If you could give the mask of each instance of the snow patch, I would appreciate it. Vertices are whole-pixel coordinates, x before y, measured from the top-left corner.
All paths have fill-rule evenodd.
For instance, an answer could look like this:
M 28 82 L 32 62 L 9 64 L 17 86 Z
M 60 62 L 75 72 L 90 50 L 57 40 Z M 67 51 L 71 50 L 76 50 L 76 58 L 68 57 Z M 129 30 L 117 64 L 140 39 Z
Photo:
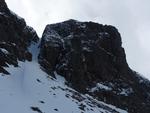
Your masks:
M 129 94 L 133 93 L 133 89 L 132 88 L 129 88 L 125 89 L 121 89 L 122 91 L 121 90 L 120 95 L 128 96 Z
M 9 53 L 6 49 L 2 48 L 0 48 L 1 51 L 6 54 L 10 54 Z
M 112 89 L 112 88 L 107 86 L 100 83 L 97 83 L 96 86 L 91 89 L 90 92 L 93 92 L 102 90 L 111 91 Z

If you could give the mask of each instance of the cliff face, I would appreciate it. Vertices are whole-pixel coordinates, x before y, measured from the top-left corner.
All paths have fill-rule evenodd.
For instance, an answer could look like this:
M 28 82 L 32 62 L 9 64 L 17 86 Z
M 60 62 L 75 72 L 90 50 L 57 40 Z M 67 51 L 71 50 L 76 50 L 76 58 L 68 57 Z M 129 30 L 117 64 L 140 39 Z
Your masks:
M 39 40 L 37 35 L 33 28 L 26 25 L 25 21 L 14 13 L 9 10 L 4 0 L 0 0 L 0 113 L 57 113 L 101 113 L 128 113 L 124 110 L 116 107 L 112 105 L 106 103 L 102 101 L 95 100 L 92 96 L 86 95 L 81 94 L 83 93 L 78 92 L 65 84 L 66 80 L 61 76 L 57 72 L 53 73 L 55 69 L 55 65 L 58 58 L 55 58 L 56 53 L 61 54 L 60 51 L 57 51 L 57 44 L 53 43 L 57 40 L 52 40 L 48 43 L 54 44 L 55 49 L 50 48 L 50 49 L 45 48 L 46 53 L 52 53 L 44 60 L 45 55 L 43 55 L 43 45 L 47 46 L 45 45 L 46 41 L 42 40 L 41 46 L 42 48 L 39 52 Z M 39 62 L 45 62 L 42 66 L 46 65 L 49 66 L 50 62 L 54 61 L 52 67 L 47 68 L 43 67 L 50 75 L 47 74 L 42 70 L 38 62 L 38 54 L 39 56 Z M 50 76 L 52 73 L 54 74 L 55 78 Z M 71 50 L 67 50 L 64 54 L 65 54 Z M 61 75 L 65 76 L 65 73 Z M 59 73 L 62 74 L 61 70 Z M 71 49 L 70 47 L 67 49 Z M 75 83 L 75 81 L 71 83 Z M 76 47 L 76 45 L 73 46 Z
M 28 52 L 27 48 L 30 44 L 33 40 L 33 42 L 37 42 L 38 41 L 38 37 L 36 33 L 32 27 L 27 26 L 23 18 L 22 18 L 18 16 L 7 8 L 7 6 L 4 0 L 1 0 L 0 3 L 0 72 L 2 72 L 6 74 L 10 74 L 2 67 L 7 67 L 9 63 L 10 64 L 13 64 L 14 66 L 18 66 L 17 59 L 23 61 L 26 59 L 30 60 L 30 61 L 32 60 L 32 56 L 31 53 Z
M 150 113 L 150 82 L 142 77 L 132 70 L 130 68 L 127 63 L 125 52 L 122 46 L 121 37 L 119 32 L 115 27 L 108 25 L 104 25 L 92 22 L 81 22 L 74 20 L 70 20 L 60 23 L 48 25 L 46 27 L 43 34 L 40 45 L 38 45 L 39 39 L 33 28 L 26 25 L 24 19 L 16 15 L 16 14 L 9 10 L 4 0 L 0 0 L 0 89 L 2 93 L 0 93 L 0 105 L 4 106 L 1 112 L 9 111 L 17 113 L 23 112 L 24 113 L 38 112 L 43 113 L 55 113 L 56 111 L 60 113 L 64 112 L 101 113 L 126 113 L 126 111 L 130 113 Z M 18 105 L 12 105 L 11 102 L 15 101 Z M 10 73 L 10 77 L 2 76 Z M 23 104 L 19 104 L 22 99 Z M 12 108 L 12 111 L 6 108 Z M 19 105 L 21 109 L 17 109 Z M 27 60 L 30 62 L 25 62 Z M 70 106 L 70 109 L 67 107 Z
M 46 59 L 49 63 L 49 68 L 47 68 L 51 71 L 55 71 L 55 70 L 62 75 L 66 76 L 68 80 L 72 78 L 72 82 L 77 85 L 78 85 L 82 86 L 79 84 L 81 83 L 86 85 L 83 85 L 83 91 L 89 82 L 98 81 L 98 79 L 105 81 L 105 80 L 109 81 L 117 79 L 120 76 L 124 74 L 128 73 L 129 68 L 126 62 L 124 50 L 121 46 L 121 39 L 120 35 L 117 30 L 117 29 L 111 26 L 105 26 L 101 25 L 91 22 L 85 22 L 85 23 L 74 21 L 76 20 L 70 20 L 65 22 L 57 24 L 52 25 L 48 25 L 45 30 L 42 38 L 41 47 L 41 52 L 40 57 Z M 81 82 L 78 84 L 76 83 Z
M 40 46 L 41 48 L 39 56 L 39 62 L 45 71 L 54 77 L 54 71 L 61 75 L 65 77 L 68 85 L 80 92 L 89 94 L 99 99 L 117 106 L 127 110 L 131 113 L 143 113 L 141 112 L 148 113 L 150 110 L 150 95 L 149 97 L 150 89 L 150 82 L 141 77 L 135 72 L 130 69 L 126 61 L 125 51 L 122 47 L 121 37 L 117 29 L 113 26 L 103 25 L 91 22 L 79 22 L 75 20 L 69 20 L 64 22 L 50 25 L 47 25 L 44 31 L 42 38 L 41 44 Z

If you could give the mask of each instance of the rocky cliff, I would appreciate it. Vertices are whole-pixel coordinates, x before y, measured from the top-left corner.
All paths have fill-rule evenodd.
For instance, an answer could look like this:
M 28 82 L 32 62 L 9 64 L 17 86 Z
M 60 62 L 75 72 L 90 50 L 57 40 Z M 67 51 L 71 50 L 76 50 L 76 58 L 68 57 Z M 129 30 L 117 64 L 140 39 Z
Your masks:
M 121 35 L 115 27 L 108 25 L 104 25 L 92 22 L 81 22 L 74 20 L 69 20 L 64 22 L 48 25 L 45 28 L 41 41 L 39 39 L 34 29 L 28 26 L 24 20 L 24 19 L 9 10 L 4 0 L 0 0 L 0 101 L 0 112 L 7 113 L 11 112 L 16 113 L 31 113 L 35 112 L 42 113 L 72 113 L 70 112 L 79 113 L 132 113 L 150 113 L 150 82 L 131 69 L 127 64 L 125 51 L 122 46 Z M 3 76 L 8 74 L 10 76 Z M 40 42 L 39 46 L 37 42 Z
M 0 72 L 2 72 L 6 74 L 10 74 L 2 67 L 8 67 L 8 64 L 12 64 L 15 66 L 19 65 L 18 64 L 17 60 L 23 61 L 27 59 L 27 60 L 31 61 L 32 60 L 32 56 L 31 53 L 29 53 L 27 48 L 30 44 L 33 40 L 33 42 L 37 42 L 38 41 L 38 37 L 36 33 L 33 28 L 26 25 L 26 23 L 23 18 L 20 17 L 16 15 L 16 14 L 9 10 L 4 0 L 0 0 Z
M 92 22 L 81 22 L 74 20 L 69 20 L 64 22 L 55 24 L 47 25 L 44 31 L 40 47 L 41 47 L 39 58 L 39 62 L 45 71 L 54 77 L 54 71 L 66 78 L 68 86 L 73 88 L 82 93 L 89 94 L 94 97 L 98 99 L 117 106 L 118 107 L 128 110 L 129 113 L 146 113 L 150 112 L 150 95 L 149 97 L 150 89 L 150 83 L 146 80 L 138 75 L 137 73 L 130 69 L 127 63 L 126 58 L 125 52 L 122 46 L 121 37 L 118 31 L 115 27 L 108 25 L 104 25 Z

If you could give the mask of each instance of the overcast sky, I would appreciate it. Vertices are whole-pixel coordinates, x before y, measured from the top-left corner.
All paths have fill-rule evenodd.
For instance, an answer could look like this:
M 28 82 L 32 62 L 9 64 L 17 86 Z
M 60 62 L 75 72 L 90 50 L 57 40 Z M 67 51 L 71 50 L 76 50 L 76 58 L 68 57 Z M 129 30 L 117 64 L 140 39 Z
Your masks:
M 129 64 L 131 68 L 137 71 L 142 74 L 146 77 L 150 79 L 150 0 L 6 0 L 7 3 L 10 9 L 15 12 L 26 20 L 27 24 L 33 27 L 37 32 L 40 37 L 46 25 L 47 24 L 59 22 L 69 19 L 76 19 L 82 21 L 93 21 L 104 24 L 108 24 L 113 25 L 117 27 L 122 36 L 123 47 L 124 47 L 126 52 L 128 64 Z

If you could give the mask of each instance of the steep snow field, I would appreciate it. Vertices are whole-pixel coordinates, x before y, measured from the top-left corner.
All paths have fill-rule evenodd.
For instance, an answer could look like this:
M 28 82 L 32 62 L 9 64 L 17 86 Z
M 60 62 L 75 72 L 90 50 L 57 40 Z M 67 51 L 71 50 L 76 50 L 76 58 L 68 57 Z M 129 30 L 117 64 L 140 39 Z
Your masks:
M 43 71 L 40 69 L 40 65 L 38 63 L 37 58 L 39 50 L 38 49 L 38 44 L 32 44 L 32 45 L 29 49 L 32 53 L 33 54 L 33 58 L 32 62 L 24 61 L 26 62 L 19 62 L 19 67 L 15 67 L 11 65 L 10 64 L 9 68 L 5 68 L 9 73 L 10 71 L 10 75 L 8 75 L 0 74 L 0 113 L 127 113 L 127 112 L 116 107 L 111 105 L 106 104 L 103 102 L 98 101 L 94 99 L 88 95 L 83 95 L 70 88 L 65 85 L 65 79 L 55 73 L 56 77 L 57 78 L 53 78 L 49 76 Z

